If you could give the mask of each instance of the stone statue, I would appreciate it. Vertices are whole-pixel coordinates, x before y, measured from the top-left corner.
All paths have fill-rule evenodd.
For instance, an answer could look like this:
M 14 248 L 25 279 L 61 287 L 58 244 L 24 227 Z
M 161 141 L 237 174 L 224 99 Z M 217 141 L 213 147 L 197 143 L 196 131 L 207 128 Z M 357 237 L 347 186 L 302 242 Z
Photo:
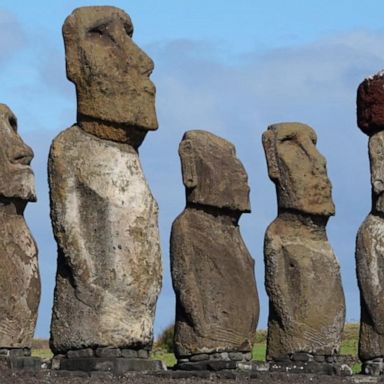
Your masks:
M 34 153 L 23 141 L 17 132 L 17 120 L 12 111 L 5 104 L 0 104 L 0 129 L 1 135 L 0 158 L 0 220 L 1 224 L 0 247 L 0 289 L 1 293 L 0 308 L 0 355 L 16 355 L 20 356 L 29 355 L 36 323 L 40 296 L 40 280 L 38 268 L 37 247 L 23 216 L 24 210 L 28 202 L 36 202 L 36 197 L 34 183 L 34 175 L 30 165 Z
M 357 109 L 358 125 L 365 134 L 369 135 L 369 151 L 372 191 L 372 210 L 359 228 L 356 241 L 356 265 L 361 305 L 361 315 L 359 345 L 359 357 L 363 364 L 363 371 L 368 374 L 378 375 L 384 373 L 384 286 L 384 183 L 384 115 L 383 111 L 384 103 L 384 71 L 363 81 L 358 88 L 357 99 Z
M 254 262 L 247 249 L 241 236 L 238 224 L 241 214 L 250 212 L 249 191 L 246 173 L 243 166 L 236 156 L 235 147 L 229 142 L 208 132 L 195 130 L 186 132 L 180 144 L 179 150 L 182 166 L 183 181 L 186 189 L 187 206 L 173 223 L 171 236 L 170 249 L 172 280 L 176 296 L 175 353 L 179 361 L 179 367 L 183 369 L 182 361 L 187 369 L 193 369 L 191 362 L 206 360 L 249 360 L 255 334 L 259 313 L 259 305 L 254 273 Z M 234 368 L 228 363 L 224 368 Z
M 138 156 L 138 149 L 148 131 L 158 129 L 155 108 L 155 88 L 149 78 L 153 68 L 153 62 L 132 40 L 133 27 L 129 16 L 120 9 L 107 6 L 77 8 L 64 22 L 63 31 L 66 54 L 67 77 L 76 85 L 78 114 L 76 124 L 59 134 L 52 143 L 49 158 L 49 174 L 51 213 L 54 234 L 58 245 L 58 265 L 51 328 L 50 345 L 54 353 L 77 357 L 92 356 L 135 356 L 147 357 L 153 341 L 153 324 L 156 303 L 161 285 L 162 273 L 158 226 L 158 208 L 145 179 Z
M 338 354 L 345 317 L 345 304 L 338 263 L 326 236 L 326 225 L 330 216 L 334 215 L 335 210 L 331 194 L 331 185 L 326 173 L 326 161 L 316 148 L 317 137 L 313 129 L 306 125 L 298 123 L 282 123 L 270 126 L 263 134 L 263 144 L 267 160 L 269 176 L 276 186 L 278 205 L 278 216 L 266 230 L 264 247 L 265 269 L 265 283 L 270 305 L 269 311 L 267 347 L 267 360 L 302 359 L 302 352 L 306 353 L 306 359 L 312 360 L 314 356 L 330 357 Z

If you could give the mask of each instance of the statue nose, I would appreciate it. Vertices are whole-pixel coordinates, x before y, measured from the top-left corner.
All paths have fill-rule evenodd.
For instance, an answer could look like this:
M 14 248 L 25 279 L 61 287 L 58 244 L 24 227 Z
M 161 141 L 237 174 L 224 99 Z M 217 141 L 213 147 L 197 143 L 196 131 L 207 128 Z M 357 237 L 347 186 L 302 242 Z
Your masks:
M 34 156 L 32 149 L 24 143 L 20 142 L 14 149 L 12 155 L 11 157 L 10 155 L 10 161 L 15 164 L 30 165 L 31 162 Z

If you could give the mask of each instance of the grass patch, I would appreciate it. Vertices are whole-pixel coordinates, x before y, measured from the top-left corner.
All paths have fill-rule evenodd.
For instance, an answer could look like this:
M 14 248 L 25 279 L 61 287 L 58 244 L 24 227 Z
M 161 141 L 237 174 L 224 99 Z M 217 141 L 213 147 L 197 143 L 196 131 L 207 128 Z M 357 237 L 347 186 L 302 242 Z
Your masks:
M 32 356 L 35 357 L 39 357 L 43 359 L 49 359 L 53 357 L 53 354 L 50 349 L 44 348 L 46 349 L 32 349 Z

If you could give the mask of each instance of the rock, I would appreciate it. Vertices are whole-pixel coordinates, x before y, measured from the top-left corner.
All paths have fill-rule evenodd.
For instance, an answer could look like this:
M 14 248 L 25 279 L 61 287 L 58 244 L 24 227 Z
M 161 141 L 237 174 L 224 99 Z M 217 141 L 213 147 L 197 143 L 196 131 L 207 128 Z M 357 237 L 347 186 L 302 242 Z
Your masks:
M 313 361 L 314 360 L 313 355 L 312 355 L 308 353 L 298 352 L 292 354 L 291 359 L 292 361 L 303 362 Z
M 230 352 L 229 355 L 229 359 L 235 361 L 242 361 L 243 359 L 243 353 L 241 352 Z
M 89 348 L 84 348 L 86 349 L 73 350 L 69 350 L 66 354 L 67 358 L 74 358 L 89 357 L 93 357 L 95 354 L 93 349 Z
M 357 92 L 357 123 L 359 127 L 365 134 L 370 135 L 384 129 L 384 71 L 380 71 L 380 72 L 364 80 L 359 86 Z
M 95 352 L 95 355 L 98 357 L 118 357 L 122 356 L 121 351 L 119 348 L 97 348 Z
M 154 100 L 154 88 L 149 78 L 153 65 L 152 61 L 131 39 L 133 28 L 128 14 L 114 7 L 83 7 L 75 10 L 66 20 L 63 27 L 68 77 L 76 85 L 78 106 L 78 123 L 57 136 L 51 146 L 49 158 L 49 177 L 52 225 L 58 248 L 58 265 L 51 328 L 51 348 L 56 355 L 74 349 L 91 348 L 150 349 L 153 341 L 153 323 L 156 303 L 161 285 L 162 273 L 158 226 L 158 208 L 143 174 L 137 150 L 147 131 L 157 128 Z
M 138 354 L 136 350 L 130 349 L 121 349 L 121 351 L 122 357 L 129 358 L 138 358 Z
M 176 297 L 175 352 L 178 358 L 204 353 L 225 352 L 248 352 L 252 349 L 259 311 L 258 298 L 254 274 L 254 263 L 243 241 L 239 230 L 238 221 L 241 214 L 250 211 L 247 175 L 241 163 L 236 157 L 234 146 L 225 140 L 208 132 L 202 131 L 189 131 L 184 136 L 179 148 L 179 152 L 182 164 L 183 178 L 187 194 L 187 207 L 174 222 L 172 228 L 170 248 L 172 279 Z
M 331 193 L 331 185 L 327 176 L 325 159 L 316 149 L 316 135 L 313 129 L 306 125 L 298 123 L 282 123 L 270 126 L 263 136 L 263 143 L 267 159 L 269 176 L 276 185 L 279 216 L 271 223 L 266 232 L 264 246 L 266 288 L 270 304 L 269 311 L 267 349 L 267 360 L 275 360 L 282 356 L 302 352 L 318 355 L 333 355 L 339 350 L 345 317 L 345 304 L 338 263 L 327 239 L 326 226 L 329 217 L 335 213 Z
M 204 361 L 209 360 L 210 356 L 207 354 L 195 354 L 197 355 L 193 355 L 190 357 L 190 361 L 193 362 Z M 178 360 L 181 361 L 181 359 Z
M 371 175 L 372 193 L 372 210 L 360 227 L 357 234 L 356 245 L 356 268 L 359 287 L 360 291 L 361 315 L 359 341 L 359 357 L 363 362 L 378 358 L 384 357 L 384 272 L 382 266 L 384 262 L 384 254 L 382 250 L 384 246 L 384 220 L 383 216 L 384 208 L 384 170 L 383 166 L 384 162 L 384 130 L 371 136 L 369 140 L 369 151 Z
M 147 350 L 141 349 L 137 352 L 138 358 L 147 359 L 149 358 L 149 352 Z
M 12 111 L 5 104 L 0 104 L 0 130 L 1 134 L 0 155 L 0 290 L 2 298 L 0 302 L 0 349 L 18 349 L 22 352 L 24 348 L 31 348 L 32 340 L 35 328 L 40 297 L 40 282 L 36 244 L 24 219 L 23 213 L 27 203 L 36 201 L 36 196 L 34 184 L 34 175 L 30 165 L 33 158 L 33 150 L 25 144 L 17 132 L 17 120 Z
M 90 358 L 66 359 L 61 360 L 61 369 L 69 371 L 84 371 L 88 372 L 95 371 L 106 371 L 118 376 L 131 371 L 158 371 L 164 369 L 161 361 L 144 359 L 135 359 L 117 358 L 111 357 L 107 358 L 95 357 L 88 357 Z

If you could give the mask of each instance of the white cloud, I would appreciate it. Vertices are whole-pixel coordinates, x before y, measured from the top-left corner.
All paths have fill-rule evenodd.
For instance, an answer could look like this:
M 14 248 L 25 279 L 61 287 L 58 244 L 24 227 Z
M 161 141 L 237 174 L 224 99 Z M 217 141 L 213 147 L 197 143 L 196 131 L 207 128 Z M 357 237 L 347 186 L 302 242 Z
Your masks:
M 0 10 L 0 28 L 1 32 L 0 37 L 0 61 L 5 61 L 11 58 L 14 54 L 16 52 L 25 45 L 26 37 L 24 32 L 19 22 L 14 15 L 4 10 Z

